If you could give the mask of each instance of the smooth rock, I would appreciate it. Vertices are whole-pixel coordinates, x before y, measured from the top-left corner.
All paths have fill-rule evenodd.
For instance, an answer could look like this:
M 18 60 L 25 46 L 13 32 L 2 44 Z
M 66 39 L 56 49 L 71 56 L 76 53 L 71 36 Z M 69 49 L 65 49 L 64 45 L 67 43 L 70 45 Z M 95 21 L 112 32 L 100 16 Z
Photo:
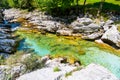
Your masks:
M 107 20 L 105 24 L 106 25 L 111 25 L 115 22 L 112 20 Z
M 112 25 L 112 27 L 104 33 L 101 39 L 105 42 L 111 45 L 117 45 L 115 46 L 120 47 L 120 32 L 118 31 L 116 26 L 114 25 Z
M 89 24 L 93 23 L 93 20 L 89 18 L 78 18 L 77 21 L 85 25 L 89 25 Z
M 64 67 L 59 67 L 61 71 L 55 72 L 54 73 L 54 68 L 49 67 L 47 68 L 43 68 L 32 72 L 19 77 L 20 78 L 15 79 L 18 80 L 60 80 L 60 77 L 64 75 L 69 72 L 70 72 L 76 68 L 77 67 L 69 66 L 62 66 Z
M 90 40 L 94 40 L 99 38 L 104 34 L 100 32 L 97 33 L 94 33 L 86 36 L 82 36 L 83 39 Z
M 56 34 L 59 35 L 67 36 L 71 36 L 73 31 L 71 30 L 57 30 Z
M 65 77 L 65 76 L 60 78 L 59 80 L 120 80 L 118 78 L 105 68 L 99 65 L 95 64 L 91 64 L 89 65 L 85 68 L 81 70 L 73 72 L 72 75 Z

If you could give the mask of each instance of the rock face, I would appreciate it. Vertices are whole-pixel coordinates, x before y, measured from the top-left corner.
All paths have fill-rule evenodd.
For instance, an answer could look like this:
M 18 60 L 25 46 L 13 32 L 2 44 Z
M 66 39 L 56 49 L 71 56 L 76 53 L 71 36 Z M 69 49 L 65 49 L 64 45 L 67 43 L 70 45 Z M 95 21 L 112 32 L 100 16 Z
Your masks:
M 82 36 L 83 39 L 90 40 L 95 40 L 99 38 L 104 34 L 99 32 L 98 33 L 94 33 L 86 36 Z
M 120 80 L 118 79 L 109 71 L 105 68 L 99 65 L 95 64 L 91 64 L 87 66 L 87 67 L 80 70 L 76 70 L 78 71 L 74 70 L 76 69 L 75 67 L 66 65 L 67 66 L 59 66 L 60 70 L 61 71 L 55 72 L 54 72 L 52 67 L 49 67 L 43 68 L 39 70 L 29 73 L 19 77 L 17 80 Z M 66 76 L 67 73 L 69 73 L 72 72 L 71 75 Z
M 12 31 L 8 28 L 8 30 L 6 26 L 6 28 L 2 28 L 1 26 L 0 31 L 1 29 L 0 34 L 0 52 L 7 53 L 11 53 L 15 51 L 15 48 L 17 44 L 16 45 L 16 40 L 12 39 L 13 37 L 11 33 L 8 33 Z
M 3 16 L 3 12 L 4 11 L 0 10 L 0 23 L 3 23 L 3 18 L 4 14 Z
M 94 23 L 93 20 L 92 20 L 89 18 L 78 18 L 77 20 L 72 23 L 71 24 L 71 25 L 73 29 L 73 33 L 77 33 L 90 34 L 96 32 L 98 32 L 102 27 L 97 24 Z
M 103 67 L 99 65 L 93 64 L 91 64 L 86 67 L 86 68 L 79 71 L 73 72 L 71 76 L 65 77 L 63 77 L 59 80 L 120 80 L 118 79 L 109 71 Z
M 101 39 L 105 42 L 112 45 L 117 45 L 115 46 L 120 47 L 120 33 L 117 29 L 117 27 L 113 25 L 113 26 L 104 33 Z
M 15 78 L 23 74 L 25 70 L 26 70 L 25 65 L 20 64 L 18 65 L 17 65 L 11 68 L 11 67 L 6 65 L 0 66 L 0 74 L 1 72 L 0 76 L 0 80 L 12 80 L 10 79 L 15 80 Z

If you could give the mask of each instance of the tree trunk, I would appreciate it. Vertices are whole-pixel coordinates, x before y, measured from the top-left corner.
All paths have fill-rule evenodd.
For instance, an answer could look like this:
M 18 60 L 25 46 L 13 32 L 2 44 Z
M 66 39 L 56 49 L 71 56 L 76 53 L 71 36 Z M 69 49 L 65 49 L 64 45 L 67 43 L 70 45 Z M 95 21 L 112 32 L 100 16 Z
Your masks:
M 85 14 L 85 9 L 86 1 L 88 0 L 84 0 L 83 9 L 83 14 Z
M 101 0 L 99 9 L 97 15 L 97 17 L 99 17 L 103 7 L 103 2 L 104 4 L 105 0 Z
M 79 0 L 76 0 L 76 12 L 78 16 L 79 14 Z

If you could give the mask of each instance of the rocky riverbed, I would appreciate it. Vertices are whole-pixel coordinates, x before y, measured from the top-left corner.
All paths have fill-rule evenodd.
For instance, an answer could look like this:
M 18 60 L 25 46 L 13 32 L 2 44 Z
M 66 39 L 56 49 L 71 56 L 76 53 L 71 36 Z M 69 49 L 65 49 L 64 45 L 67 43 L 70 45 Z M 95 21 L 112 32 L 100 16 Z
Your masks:
M 19 60 L 16 59 L 15 63 L 10 66 L 11 65 L 6 65 L 0 66 L 0 72 L 3 74 L 0 74 L 0 79 L 3 80 L 11 79 L 14 80 L 68 80 L 77 80 L 81 79 L 88 80 L 102 80 L 100 79 L 107 80 L 119 80 L 120 76 L 119 71 L 120 67 L 119 62 L 120 64 L 120 50 L 119 52 L 120 44 L 120 33 L 118 29 L 120 25 L 120 24 L 115 24 L 115 22 L 120 20 L 119 16 L 113 15 L 106 21 L 103 18 L 99 19 L 92 19 L 89 15 L 80 17 L 80 16 L 75 19 L 75 16 L 70 16 L 69 18 L 75 20 L 71 23 L 67 23 L 65 22 L 69 19 L 68 18 L 64 19 L 59 17 L 53 17 L 49 15 L 46 15 L 45 12 L 42 12 L 38 10 L 35 10 L 31 12 L 28 12 L 24 10 L 14 9 L 7 9 L 3 12 L 6 20 L 9 20 L 9 22 L 17 22 L 21 23 L 21 27 L 19 27 L 17 31 L 13 34 L 13 31 L 17 29 L 16 28 L 12 29 L 7 27 L 1 27 L 0 34 L 0 50 L 1 54 L 4 53 L 10 53 L 8 54 L 14 53 L 18 48 L 27 54 L 18 55 L 20 56 Z M 16 36 L 13 35 L 15 34 L 16 34 L 20 36 L 20 38 L 24 39 L 24 43 L 26 44 L 19 47 L 18 44 Z M 31 57 L 31 51 L 45 57 L 39 58 L 41 59 Z M 41 66 L 36 68 L 39 69 L 37 70 L 33 68 L 36 67 L 36 64 Z M 35 65 L 32 69 L 30 66 L 32 66 Z M 25 63 L 24 60 L 28 60 Z M 29 61 L 31 61 L 31 64 L 29 64 Z M 36 70 L 34 72 L 30 72 L 34 70 Z M 28 49 L 33 49 L 29 51 Z M 49 56 L 44 56 L 46 55 L 51 55 Z M 111 62 L 111 58 L 113 62 Z M 43 64 L 44 66 L 40 65 Z M 33 60 L 30 59 L 35 59 Z

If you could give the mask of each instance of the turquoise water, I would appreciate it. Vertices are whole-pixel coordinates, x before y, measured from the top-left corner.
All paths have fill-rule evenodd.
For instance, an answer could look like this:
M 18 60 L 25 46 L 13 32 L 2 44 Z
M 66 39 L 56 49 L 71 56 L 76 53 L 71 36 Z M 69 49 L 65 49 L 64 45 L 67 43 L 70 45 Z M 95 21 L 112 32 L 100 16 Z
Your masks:
M 101 65 L 107 68 L 108 69 L 119 78 L 120 78 L 120 57 L 117 56 L 108 52 L 103 51 L 96 47 L 89 47 L 91 48 L 86 48 L 86 55 L 83 55 L 79 56 L 80 61 L 82 61 L 82 64 L 87 65 L 91 63 L 96 63 Z
M 35 52 L 36 53 L 40 55 L 41 56 L 47 55 L 48 54 L 52 54 L 52 53 L 56 54 L 60 56 L 62 55 L 63 57 L 66 56 L 78 58 L 81 62 L 82 64 L 87 66 L 88 65 L 92 63 L 100 64 L 101 65 L 108 69 L 119 78 L 120 78 L 120 57 L 115 55 L 113 54 L 115 53 L 109 53 L 112 51 L 106 51 L 100 48 L 93 42 L 86 41 L 82 41 L 78 40 L 78 42 L 74 40 L 64 39 L 63 37 L 61 38 L 62 37 L 56 38 L 55 36 L 53 37 L 50 36 L 50 37 L 46 35 L 47 36 L 42 35 L 44 36 L 37 35 L 39 36 L 31 35 L 29 34 L 28 36 L 26 33 L 27 37 L 24 34 L 23 37 L 27 39 L 25 39 L 20 43 L 19 50 L 28 49 L 33 49 Z M 81 50 L 84 50 L 85 52 L 85 54 L 83 54 L 77 53 Z M 72 44 L 70 45 L 67 44 Z M 75 45 L 72 45 L 73 44 Z
M 33 49 L 35 53 L 36 53 L 41 56 L 46 56 L 44 55 L 50 54 L 50 51 L 47 49 L 41 47 L 37 45 L 37 44 L 34 40 L 24 39 L 20 42 L 20 46 L 19 44 L 18 50 L 26 50 Z

